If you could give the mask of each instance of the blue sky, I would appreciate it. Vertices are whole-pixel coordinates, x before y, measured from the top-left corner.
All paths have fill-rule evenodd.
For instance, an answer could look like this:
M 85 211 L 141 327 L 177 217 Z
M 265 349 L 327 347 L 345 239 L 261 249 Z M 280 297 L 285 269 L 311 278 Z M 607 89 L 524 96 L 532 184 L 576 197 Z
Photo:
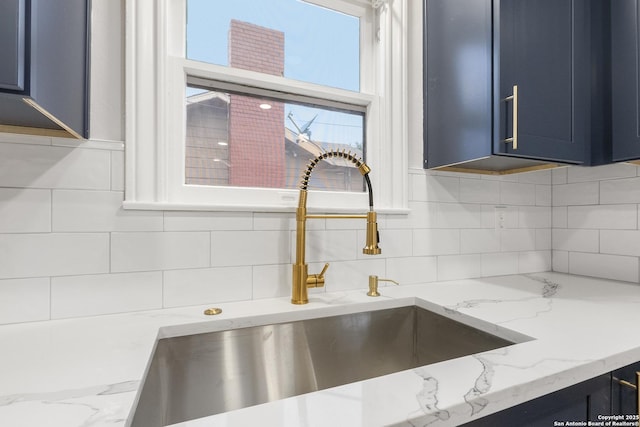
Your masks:
M 359 91 L 359 26 L 357 18 L 332 11 L 297 0 L 188 0 L 187 35 L 187 56 L 191 59 L 227 66 L 227 38 L 229 22 L 232 18 L 285 32 L 285 77 L 356 91 Z M 284 116 L 292 110 L 294 118 L 299 125 L 319 114 L 312 127 L 312 139 L 351 144 L 362 143 L 362 117 L 303 107 L 288 104 Z M 292 124 L 285 118 L 285 126 L 294 129 Z

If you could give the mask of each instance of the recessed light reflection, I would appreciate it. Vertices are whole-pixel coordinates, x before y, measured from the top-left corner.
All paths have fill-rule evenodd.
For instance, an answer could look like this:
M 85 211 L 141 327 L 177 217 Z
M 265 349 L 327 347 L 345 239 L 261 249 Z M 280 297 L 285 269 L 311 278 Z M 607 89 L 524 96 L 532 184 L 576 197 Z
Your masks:
M 224 141 L 219 141 L 217 144 L 220 146 L 228 146 L 228 142 Z
M 264 110 L 268 110 L 272 108 L 271 104 L 263 103 L 259 105 L 260 108 Z

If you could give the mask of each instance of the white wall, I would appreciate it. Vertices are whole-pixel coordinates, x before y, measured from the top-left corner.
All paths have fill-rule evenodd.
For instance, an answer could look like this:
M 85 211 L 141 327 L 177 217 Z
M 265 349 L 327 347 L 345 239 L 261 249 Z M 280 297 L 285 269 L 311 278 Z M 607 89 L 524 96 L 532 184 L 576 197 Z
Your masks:
M 24 322 L 289 295 L 295 221 L 294 214 L 127 211 L 121 208 L 124 192 L 124 158 L 123 1 L 93 0 L 91 141 L 80 142 L 61 139 L 0 134 L 0 323 Z M 331 263 L 325 288 L 313 292 L 366 289 L 368 274 L 392 278 L 403 284 L 549 270 L 551 266 L 551 231 L 552 171 L 546 171 L 500 178 L 425 172 L 421 168 L 421 77 L 419 72 L 410 78 L 412 98 L 410 141 L 410 215 L 381 215 L 380 224 L 382 256 L 370 257 L 361 254 L 365 230 L 363 221 L 309 221 L 308 258 L 313 273 L 326 261 Z M 420 57 L 420 47 L 414 43 L 415 57 Z M 568 219 L 580 214 L 567 209 Z

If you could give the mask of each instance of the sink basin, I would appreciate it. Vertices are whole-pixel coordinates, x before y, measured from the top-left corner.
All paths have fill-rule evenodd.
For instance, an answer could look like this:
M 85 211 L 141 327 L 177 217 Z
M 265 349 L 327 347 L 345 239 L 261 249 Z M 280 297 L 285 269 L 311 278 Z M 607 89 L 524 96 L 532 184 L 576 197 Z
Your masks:
M 514 343 L 416 306 L 401 307 L 199 334 L 159 339 L 141 389 L 131 426 L 162 426 L 354 382 L 509 345 Z

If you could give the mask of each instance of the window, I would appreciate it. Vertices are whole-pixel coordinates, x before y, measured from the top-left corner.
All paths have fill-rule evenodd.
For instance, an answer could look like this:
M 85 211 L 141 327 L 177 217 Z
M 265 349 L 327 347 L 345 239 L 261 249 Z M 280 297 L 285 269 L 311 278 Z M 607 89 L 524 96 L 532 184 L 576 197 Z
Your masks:
M 186 58 L 196 61 L 257 71 L 283 76 L 292 79 L 359 92 L 360 83 L 360 17 L 299 0 L 235 0 L 231 1 L 187 0 L 186 35 Z
M 232 2 L 213 2 L 209 0 L 127 0 L 127 56 L 126 177 L 125 208 L 240 210 L 270 211 L 289 210 L 297 204 L 297 182 L 306 163 L 324 150 L 345 149 L 363 158 L 370 167 L 377 209 L 406 208 L 407 152 L 405 106 L 406 90 L 403 16 L 406 0 L 386 1 L 352 0 L 239 0 Z M 362 178 L 356 169 L 335 159 L 316 168 L 310 188 L 316 194 L 309 198 L 309 207 L 327 210 L 362 210 L 367 204 Z M 227 13 L 211 6 L 230 3 L 239 7 Z
M 235 186 L 294 189 L 298 187 L 301 171 L 305 169 L 309 160 L 327 151 L 347 151 L 359 158 L 364 158 L 363 144 L 364 112 L 338 111 L 306 105 L 281 102 L 274 99 L 214 90 L 204 90 L 187 85 L 186 101 L 185 185 Z M 330 158 L 320 163 L 311 177 L 311 187 L 317 190 L 359 192 L 364 191 L 363 178 L 353 163 L 341 158 Z

